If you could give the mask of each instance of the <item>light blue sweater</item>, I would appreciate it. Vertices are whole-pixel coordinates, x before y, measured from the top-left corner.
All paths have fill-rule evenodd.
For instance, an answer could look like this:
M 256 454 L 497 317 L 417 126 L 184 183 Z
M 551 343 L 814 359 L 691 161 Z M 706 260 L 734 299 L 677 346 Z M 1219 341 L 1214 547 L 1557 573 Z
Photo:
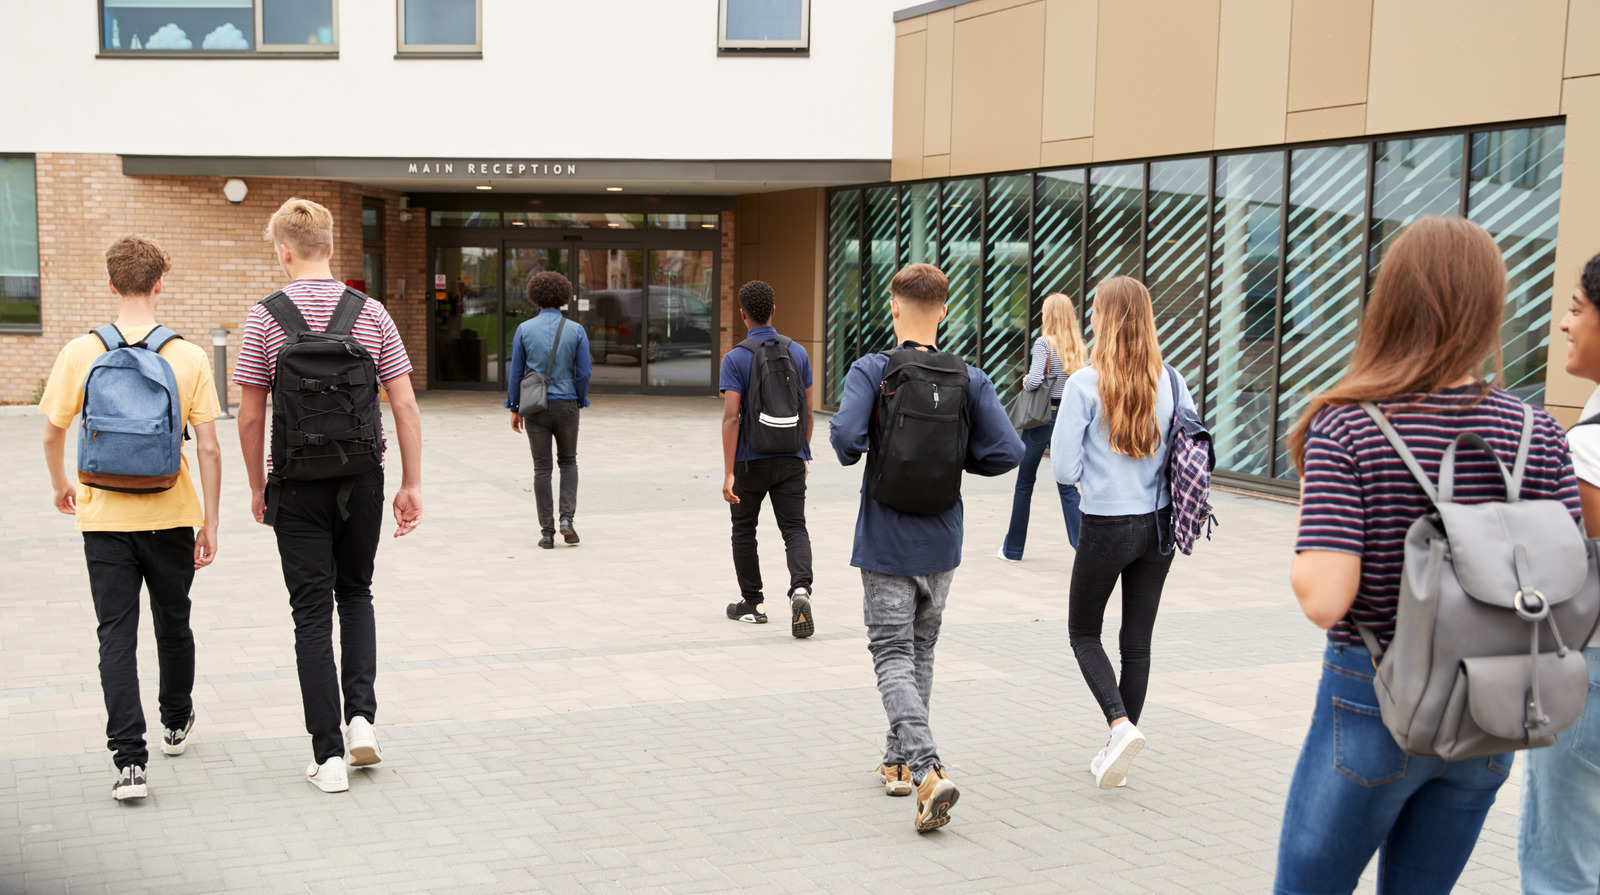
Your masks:
M 1174 405 L 1170 380 L 1164 372 L 1159 385 L 1156 415 L 1162 441 L 1153 455 L 1139 460 L 1111 450 L 1109 433 L 1103 421 L 1097 371 L 1090 365 L 1071 375 L 1064 391 L 1051 442 L 1052 468 L 1058 483 L 1080 485 L 1082 513 L 1100 516 L 1139 515 L 1153 513 L 1171 502 L 1165 471 L 1169 449 L 1168 434 Z M 1180 373 L 1178 379 L 1182 406 L 1193 409 L 1194 401 Z

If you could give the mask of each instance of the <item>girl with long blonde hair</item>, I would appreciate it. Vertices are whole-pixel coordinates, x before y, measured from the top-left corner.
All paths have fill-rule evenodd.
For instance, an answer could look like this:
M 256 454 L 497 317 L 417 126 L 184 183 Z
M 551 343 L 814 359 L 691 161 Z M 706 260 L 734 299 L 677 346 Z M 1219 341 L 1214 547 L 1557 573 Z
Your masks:
M 1151 636 L 1164 583 L 1172 561 L 1170 493 L 1166 473 L 1169 429 L 1175 406 L 1195 408 L 1184 379 L 1162 363 L 1150 295 L 1140 281 L 1116 276 L 1097 284 L 1090 319 L 1096 338 L 1089 365 L 1070 376 L 1063 394 L 1051 444 L 1053 470 L 1058 483 L 1081 486 L 1082 526 L 1070 584 L 1068 629 L 1070 641 L 1084 678 L 1100 706 L 1110 730 L 1107 746 L 1092 758 L 1089 768 L 1101 790 L 1120 786 L 1146 739 L 1137 727 L 1148 687 Z M 1105 608 L 1119 579 L 1121 583 L 1120 677 L 1113 668 L 1101 641 Z
M 1037 471 L 1050 440 L 1061 397 L 1069 376 L 1085 365 L 1085 344 L 1072 300 L 1064 294 L 1054 292 L 1043 301 L 1041 335 L 1031 348 L 1031 367 L 1022 384 L 1023 391 L 1034 391 L 1049 384 L 1052 411 L 1050 423 L 1020 431 L 1025 451 L 1024 458 L 1018 469 L 1010 527 L 998 554 L 1001 560 L 1020 562 L 1023 556 Z M 1070 543 L 1077 548 L 1081 518 L 1079 492 L 1074 485 L 1057 484 Z

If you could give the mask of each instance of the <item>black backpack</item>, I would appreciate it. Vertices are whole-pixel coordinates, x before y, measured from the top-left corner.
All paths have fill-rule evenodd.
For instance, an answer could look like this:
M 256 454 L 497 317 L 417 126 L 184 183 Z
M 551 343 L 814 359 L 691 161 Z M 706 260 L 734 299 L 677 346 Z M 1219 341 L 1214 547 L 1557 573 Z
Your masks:
M 738 345 L 753 353 L 750 380 L 741 399 L 743 421 L 747 431 L 747 443 L 752 451 L 768 454 L 789 454 L 802 452 L 807 445 L 806 434 L 810 411 L 806 401 L 805 386 L 790 350 L 791 340 L 783 335 L 761 339 L 747 338 Z
M 900 512 L 933 514 L 952 509 L 960 500 L 961 475 L 967 458 L 970 422 L 967 401 L 969 378 L 965 361 L 957 355 L 934 350 L 920 351 L 916 343 L 906 342 L 907 347 L 883 353 L 889 359 L 882 378 L 871 430 L 868 458 L 869 497 Z
M 362 293 L 346 288 L 324 332 L 313 332 L 292 300 L 280 290 L 261 302 L 287 336 L 277 355 L 273 384 L 273 477 L 287 480 L 316 480 L 351 476 L 380 467 L 382 426 L 377 365 L 368 351 L 351 333 L 367 299 Z

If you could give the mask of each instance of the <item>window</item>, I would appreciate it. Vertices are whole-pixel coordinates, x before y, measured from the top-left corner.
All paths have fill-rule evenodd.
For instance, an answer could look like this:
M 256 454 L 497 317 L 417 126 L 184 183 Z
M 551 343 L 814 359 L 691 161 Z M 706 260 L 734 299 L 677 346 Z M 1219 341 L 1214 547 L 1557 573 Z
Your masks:
M 804 53 L 809 50 L 809 14 L 810 0 L 719 0 L 719 52 L 757 52 Z
M 398 52 L 402 54 L 423 55 L 481 55 L 481 0 L 398 0 Z
M 387 300 L 384 291 L 384 258 L 385 252 L 384 229 L 384 208 L 381 200 L 365 200 L 362 209 L 363 275 L 363 291 L 369 296 L 382 302 Z
M 102 22 L 101 50 L 104 54 L 128 56 L 150 54 L 250 55 L 258 52 L 336 55 L 338 47 L 337 0 L 119 0 L 101 0 Z
M 32 157 L 0 157 L 0 333 L 37 333 L 41 331 L 40 283 L 35 176 L 35 163 Z

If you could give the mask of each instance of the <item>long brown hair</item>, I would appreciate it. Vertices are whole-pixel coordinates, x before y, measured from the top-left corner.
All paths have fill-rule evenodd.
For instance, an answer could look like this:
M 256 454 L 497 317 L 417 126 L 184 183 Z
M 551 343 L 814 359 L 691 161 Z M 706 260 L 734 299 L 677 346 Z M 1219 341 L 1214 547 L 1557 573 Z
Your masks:
M 1042 307 L 1041 334 L 1060 361 L 1064 375 L 1069 376 L 1085 365 L 1086 352 L 1085 344 L 1071 299 L 1062 293 L 1052 293 L 1045 298 Z
M 1465 377 L 1482 371 L 1486 359 L 1496 382 L 1503 378 L 1501 331 L 1508 277 L 1501 253 L 1492 236 L 1479 225 L 1462 218 L 1431 216 L 1422 218 L 1404 228 L 1384 258 L 1360 324 L 1348 370 L 1336 384 L 1311 398 L 1306 410 L 1289 435 L 1289 449 L 1298 471 L 1304 474 L 1306 437 L 1313 418 L 1325 407 L 1372 401 L 1410 392 L 1434 393 Z
M 1157 340 L 1151 298 L 1145 286 L 1133 278 L 1121 276 L 1104 280 L 1097 284 L 1093 300 L 1096 317 L 1095 343 L 1090 361 L 1098 373 L 1098 388 L 1112 450 L 1137 459 L 1153 455 L 1161 442 L 1155 411 L 1163 363 Z

